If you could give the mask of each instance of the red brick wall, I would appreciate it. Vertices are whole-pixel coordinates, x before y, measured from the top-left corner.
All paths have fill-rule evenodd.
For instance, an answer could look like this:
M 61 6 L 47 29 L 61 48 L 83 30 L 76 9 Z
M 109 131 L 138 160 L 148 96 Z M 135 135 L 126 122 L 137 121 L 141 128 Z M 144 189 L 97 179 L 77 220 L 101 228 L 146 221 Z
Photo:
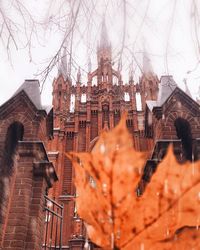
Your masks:
M 91 142 L 98 134 L 98 113 L 96 113 L 92 112 L 91 115 L 91 126 L 90 124 L 91 128 Z
M 70 160 L 66 157 L 63 158 L 64 162 L 61 163 L 63 167 L 62 182 L 62 194 L 66 194 L 71 195 L 72 193 L 72 164 Z M 69 135 L 66 140 L 66 145 L 65 152 L 73 151 L 74 137 Z
M 7 207 L 5 219 L 3 225 L 1 244 L 2 248 L 11 250 L 18 249 L 33 249 L 37 250 L 41 248 L 43 241 L 43 237 L 44 221 L 45 217 L 44 212 L 44 195 L 48 186 L 46 172 L 45 168 L 49 164 L 48 162 L 44 164 L 45 157 L 45 152 L 41 143 L 19 143 L 17 154 L 19 159 L 15 161 L 15 168 L 11 177 L 9 197 L 7 201 Z M 33 162 L 37 161 L 37 165 Z
M 47 179 L 50 181 L 50 177 L 47 176 L 46 167 L 50 166 L 48 160 L 45 149 L 42 142 L 33 142 L 41 139 L 47 144 L 48 139 L 46 127 L 46 113 L 43 111 L 37 111 L 26 95 L 22 93 L 16 96 L 0 108 L 0 171 L 4 170 L 5 166 L 3 162 L 3 156 L 6 140 L 6 136 L 9 126 L 15 122 L 18 122 L 22 124 L 24 128 L 23 142 L 18 143 L 17 150 L 13 159 L 14 163 L 10 171 L 5 174 L 7 175 L 0 175 L 0 183 L 3 183 L 4 188 L 1 188 L 0 193 L 1 206 L 0 213 L 0 248 L 7 249 L 41 249 L 43 241 L 44 213 L 44 196 L 46 189 L 50 185 Z M 42 162 L 46 161 L 46 165 L 35 166 L 34 161 Z
M 128 85 L 123 85 L 119 74 L 119 85 L 112 85 L 113 71 L 109 63 L 108 66 L 108 77 L 105 77 L 104 71 L 102 75 L 103 65 L 99 65 L 99 68 L 88 76 L 88 83 L 86 87 L 78 82 L 74 85 L 69 81 L 64 82 L 62 77 L 58 77 L 53 84 L 54 125 L 55 129 L 54 134 L 54 138 L 49 147 L 50 151 L 55 152 L 59 151 L 56 159 L 54 159 L 60 180 L 60 183 L 56 184 L 51 194 L 53 197 L 55 194 L 56 199 L 64 204 L 64 221 L 63 236 L 64 244 L 68 245 L 68 240 L 73 234 L 73 217 L 75 190 L 73 180 L 74 171 L 70 161 L 65 157 L 64 152 L 73 150 L 74 151 L 89 151 L 94 145 L 103 128 L 107 125 L 109 130 L 110 129 L 117 125 L 123 112 L 128 111 L 128 129 L 133 136 L 133 140 L 136 150 L 148 150 L 152 147 L 152 143 L 146 140 L 143 132 L 138 130 L 138 115 L 143 119 L 144 112 L 138 112 L 136 109 L 136 101 L 135 97 L 136 87 L 138 92 L 146 93 L 144 84 L 136 85 L 135 86 L 132 80 Z M 70 108 L 70 98 L 71 94 L 75 94 L 76 98 L 75 103 L 75 112 L 69 112 Z M 130 101 L 125 102 L 123 98 L 124 91 L 130 94 Z M 92 78 L 97 77 L 99 82 L 98 86 L 91 86 Z M 80 96 L 84 93 L 87 97 L 87 103 L 81 103 Z M 158 79 L 155 77 L 155 84 L 157 84 Z M 144 94 L 142 101 L 145 101 Z M 116 72 L 114 76 L 118 76 Z M 105 82 L 101 82 L 104 78 Z M 61 95 L 59 95 L 59 91 L 61 91 Z M 144 102 L 142 106 L 144 107 Z
M 78 145 L 78 151 L 81 152 L 85 151 L 86 149 L 86 121 L 82 121 L 80 122 L 79 123 L 79 130 Z
M 199 114 L 196 112 L 192 111 L 188 105 L 183 101 L 185 100 L 176 95 L 176 99 L 174 98 L 168 103 L 165 104 L 162 109 L 162 117 L 159 119 L 153 118 L 154 130 L 154 142 L 158 139 L 178 139 L 176 134 L 176 130 L 174 124 L 175 120 L 180 117 L 188 121 L 191 127 L 192 137 L 195 138 L 199 138 L 200 136 L 200 121 Z

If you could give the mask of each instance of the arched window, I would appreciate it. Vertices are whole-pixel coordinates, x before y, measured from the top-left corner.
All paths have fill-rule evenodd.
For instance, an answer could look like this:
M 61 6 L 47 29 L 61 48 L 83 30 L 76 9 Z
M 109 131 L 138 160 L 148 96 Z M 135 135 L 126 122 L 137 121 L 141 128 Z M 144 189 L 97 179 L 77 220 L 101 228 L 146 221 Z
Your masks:
M 92 86 L 97 86 L 98 80 L 97 81 L 97 76 L 94 76 L 92 79 Z
M 119 81 L 117 77 L 114 75 L 113 76 L 113 85 L 119 85 Z
M 124 94 L 124 98 L 125 102 L 129 102 L 130 100 L 130 96 L 128 92 L 125 92 Z
M 142 111 L 142 106 L 141 95 L 138 91 L 136 94 L 136 107 L 137 111 Z
M 13 122 L 8 128 L 6 136 L 4 151 L 3 158 L 3 165 L 2 163 L 3 171 L 4 171 L 8 174 L 10 174 L 11 169 L 12 171 L 13 161 L 13 157 L 15 153 L 16 148 L 18 141 L 23 140 L 24 129 L 23 125 L 19 122 Z
M 81 103 L 86 103 L 87 102 L 87 98 L 85 93 L 83 94 L 81 94 Z
M 188 121 L 180 117 L 175 120 L 174 125 L 176 129 L 176 133 L 178 138 L 181 139 L 181 144 L 182 142 L 183 149 L 186 159 L 192 161 L 192 136 L 191 129 L 190 125 Z
M 73 113 L 74 113 L 75 109 L 75 94 L 71 94 L 70 99 L 70 112 Z

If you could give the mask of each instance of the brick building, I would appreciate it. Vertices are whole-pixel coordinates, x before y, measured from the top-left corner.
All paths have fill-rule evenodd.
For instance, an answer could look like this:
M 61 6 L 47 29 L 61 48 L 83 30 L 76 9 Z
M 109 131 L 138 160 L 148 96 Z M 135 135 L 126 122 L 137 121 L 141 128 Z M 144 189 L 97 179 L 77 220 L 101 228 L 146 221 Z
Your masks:
M 12 97 L 0 107 L 0 199 L 0 249 L 7 249 L 12 250 L 21 249 L 29 249 L 36 250 L 40 249 L 43 243 L 44 223 L 44 196 L 48 188 L 58 179 L 53 165 L 48 158 L 46 149 L 48 140 L 52 135 L 52 126 L 53 122 L 52 109 L 47 109 L 41 105 L 39 86 L 38 80 L 26 80 Z
M 134 82 L 132 73 L 127 84 L 123 83 L 121 73 L 113 68 L 112 63 L 112 49 L 109 41 L 105 23 L 103 23 L 100 40 L 97 50 L 97 61 L 98 65 L 96 69 L 88 73 L 88 78 L 87 82 L 81 82 L 81 74 L 79 69 L 77 76 L 77 82 L 73 84 L 67 72 L 67 63 L 63 54 L 58 76 L 53 83 L 54 130 L 54 139 L 50 142 L 49 149 L 49 157 L 56 167 L 59 180 L 56 184 L 51 195 L 57 198 L 59 202 L 64 204 L 64 212 L 63 245 L 72 249 L 80 249 L 84 244 L 84 227 L 76 212 L 74 200 L 76 193 L 73 181 L 74 171 L 70 162 L 64 155 L 64 151 L 90 151 L 93 147 L 103 129 L 111 129 L 119 122 L 122 112 L 127 111 L 128 115 L 127 120 L 127 126 L 130 132 L 133 136 L 134 147 L 138 150 L 153 152 L 145 167 L 145 173 L 142 178 L 144 183 L 148 181 L 159 160 L 164 156 L 167 146 L 170 142 L 176 142 L 176 147 L 177 153 L 183 160 L 186 154 L 184 150 L 181 146 L 181 137 L 177 138 L 176 128 L 174 124 L 175 120 L 180 117 L 190 123 L 191 129 L 191 138 L 196 138 L 200 137 L 200 112 L 199 105 L 186 93 L 179 89 L 174 81 L 172 76 L 161 76 L 160 82 L 157 76 L 153 71 L 150 61 L 145 52 L 143 56 L 143 72 L 138 83 Z
M 150 151 L 149 159 L 144 167 L 144 172 L 141 183 L 141 193 L 150 178 L 158 163 L 163 157 L 170 142 L 174 143 L 176 155 L 181 162 L 187 159 L 193 160 L 199 158 L 200 118 L 200 105 L 190 97 L 189 92 L 185 92 L 179 89 L 172 76 L 162 76 L 160 80 L 153 71 L 150 61 L 144 52 L 142 73 L 138 83 L 134 82 L 132 73 L 130 73 L 128 84 L 124 84 L 120 71 L 114 69 L 112 63 L 112 50 L 107 33 L 105 24 L 103 22 L 100 41 L 97 50 L 97 68 L 89 72 L 87 82 L 82 82 L 80 69 L 77 74 L 77 82 L 73 83 L 68 73 L 64 48 L 60 64 L 58 77 L 53 81 L 53 109 L 41 106 L 39 88 L 37 80 L 26 80 L 14 96 L 0 107 L 0 160 L 1 180 L 0 197 L 1 201 L 0 234 L 0 249 L 13 249 L 17 246 L 21 249 L 39 249 L 42 244 L 42 224 L 45 220 L 42 216 L 43 197 L 47 188 L 52 186 L 52 183 L 58 179 L 48 195 L 64 206 L 63 221 L 63 249 L 82 249 L 85 242 L 85 230 L 82 222 L 77 214 L 74 200 L 76 192 L 73 182 L 74 171 L 70 162 L 65 156 L 65 151 L 91 151 L 103 129 L 111 129 L 118 123 L 123 112 L 127 110 L 127 126 L 133 137 L 134 146 L 137 150 Z M 38 227 L 36 234 L 31 231 L 33 221 Z M 22 225 L 19 218 L 24 217 Z M 19 196 L 20 201 L 14 198 Z M 11 240 L 14 231 L 13 239 L 19 240 Z
M 67 73 L 67 62 L 64 61 L 65 55 L 63 55 L 59 71 L 59 76 L 53 82 L 54 131 L 54 138 L 50 143 L 49 147 L 50 151 L 49 157 L 54 164 L 60 181 L 56 185 L 51 195 L 57 198 L 59 202 L 64 204 L 64 215 L 63 242 L 67 247 L 69 238 L 71 244 L 84 244 L 81 238 L 84 233 L 80 220 L 76 215 L 74 199 L 76 194 L 73 182 L 73 177 L 74 173 L 71 163 L 63 154 L 67 151 L 90 151 L 94 145 L 99 135 L 103 129 L 111 129 L 119 122 L 122 112 L 128 111 L 127 126 L 130 132 L 133 136 L 134 145 L 137 150 L 147 150 L 151 148 L 152 144 L 152 139 L 144 138 L 144 116 L 145 102 L 148 100 L 156 100 L 158 91 L 158 77 L 154 74 L 150 63 L 146 55 L 144 55 L 144 74 L 141 76 L 139 84 L 135 84 L 131 74 L 128 84 L 124 84 L 120 72 L 112 68 L 112 51 L 106 29 L 105 23 L 103 22 L 100 42 L 97 49 L 97 59 L 98 65 L 97 69 L 88 73 L 88 79 L 86 83 L 81 82 L 80 70 L 77 75 L 77 80 L 74 85 Z M 141 103 L 137 104 L 136 99 L 137 97 Z

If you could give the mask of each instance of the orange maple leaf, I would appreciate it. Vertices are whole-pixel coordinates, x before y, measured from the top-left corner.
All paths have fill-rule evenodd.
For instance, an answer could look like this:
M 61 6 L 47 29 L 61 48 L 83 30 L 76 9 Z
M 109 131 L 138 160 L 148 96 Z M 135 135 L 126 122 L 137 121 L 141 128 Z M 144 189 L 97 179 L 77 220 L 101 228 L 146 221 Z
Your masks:
M 106 249 L 122 249 L 126 250 L 139 249 L 143 250 L 150 249 L 172 249 L 169 247 L 180 247 L 180 244 L 184 244 L 186 236 L 185 230 L 178 234 L 177 230 L 186 226 L 193 227 L 199 226 L 200 222 L 200 163 L 187 163 L 181 166 L 176 160 L 171 146 L 166 156 L 162 162 L 158 165 L 157 169 L 143 195 L 139 198 L 136 194 L 136 188 L 140 180 L 143 167 L 146 161 L 146 154 L 133 150 L 132 137 L 128 132 L 124 118 L 120 121 L 119 125 L 109 132 L 103 132 L 91 153 L 67 153 L 67 155 L 72 161 L 76 171 L 75 183 L 78 196 L 76 202 L 78 214 L 86 223 L 87 231 L 90 239 L 98 245 Z M 198 247 L 199 243 L 193 239 L 189 248 L 176 248 L 179 249 L 191 249 L 191 246 Z M 199 233 L 195 231 L 193 233 L 195 240 Z

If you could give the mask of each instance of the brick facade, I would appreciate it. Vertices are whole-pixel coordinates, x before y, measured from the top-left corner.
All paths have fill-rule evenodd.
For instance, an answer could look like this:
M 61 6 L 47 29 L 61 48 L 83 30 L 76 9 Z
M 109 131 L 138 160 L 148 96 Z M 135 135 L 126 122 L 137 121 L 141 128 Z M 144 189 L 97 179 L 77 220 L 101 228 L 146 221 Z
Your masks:
M 53 108 L 45 109 L 41 106 L 38 82 L 34 80 L 26 80 L 13 97 L 0 107 L 0 232 L 0 249 L 41 249 L 43 241 L 44 217 L 44 195 L 53 182 L 59 179 L 49 191 L 49 196 L 64 205 L 63 218 L 63 249 L 72 249 L 76 250 L 83 249 L 86 234 L 83 222 L 77 215 L 75 204 L 76 190 L 73 182 L 74 170 L 71 163 L 65 156 L 65 151 L 91 151 L 102 131 L 110 129 L 117 125 L 123 112 L 127 111 L 127 127 L 132 135 L 135 149 L 150 152 L 148 160 L 145 167 L 140 190 L 142 192 L 156 167 L 158 162 L 162 159 L 170 142 L 174 143 L 176 154 L 182 157 L 180 161 L 188 158 L 184 150 L 183 138 L 178 136 L 176 122 L 180 117 L 191 129 L 192 151 L 196 159 L 200 158 L 200 140 L 196 139 L 200 137 L 200 106 L 178 87 L 171 76 L 162 76 L 160 80 L 154 73 L 146 55 L 143 57 L 144 68 L 138 83 L 133 82 L 133 77 L 131 73 L 128 84 L 124 84 L 119 70 L 115 70 L 112 65 L 112 51 L 104 24 L 103 23 L 101 40 L 97 50 L 97 59 L 98 67 L 93 71 L 89 71 L 87 82 L 82 83 L 80 69 L 77 75 L 77 82 L 73 84 L 64 64 L 66 64 L 62 58 L 58 76 L 53 83 Z
M 179 89 L 171 76 L 164 76 L 159 80 L 152 70 L 152 68 L 146 55 L 144 55 L 144 61 L 143 73 L 139 80 L 139 83 L 135 83 L 131 74 L 128 84 L 123 83 L 120 71 L 116 71 L 112 66 L 112 58 L 111 47 L 106 36 L 100 42 L 97 51 L 97 60 L 98 66 L 96 70 L 88 73 L 88 79 L 86 83 L 81 82 L 81 76 L 80 71 L 78 71 L 76 84 L 72 84 L 71 77 L 60 70 L 60 74 L 53 82 L 54 131 L 54 138 L 50 143 L 49 150 L 50 148 L 49 157 L 54 163 L 60 180 L 54 187 L 51 195 L 64 205 L 65 214 L 63 232 L 63 243 L 66 248 L 75 249 L 82 249 L 85 239 L 85 230 L 79 217 L 77 217 L 74 199 L 76 195 L 76 191 L 73 182 L 74 171 L 70 161 L 65 157 L 64 152 L 69 151 L 91 151 L 103 129 L 112 129 L 118 123 L 123 112 L 127 111 L 127 127 L 133 137 L 134 146 L 136 150 L 149 151 L 149 160 L 146 167 L 152 169 L 156 167 L 156 163 L 157 158 L 162 159 L 167 146 L 156 142 L 162 140 L 177 140 L 177 132 L 174 123 L 177 118 L 181 117 L 189 121 L 192 129 L 192 138 L 196 138 L 200 136 L 199 131 L 199 105 L 185 93 Z M 141 107 L 138 107 L 138 95 L 141 100 Z M 181 148 L 180 139 L 177 146 Z M 103 35 L 107 36 L 105 31 L 102 31 Z M 179 149 L 178 154 L 182 155 Z M 163 147 L 162 151 L 159 145 Z
M 77 248 L 77 244 L 81 245 L 84 241 L 85 230 L 76 214 L 74 199 L 76 195 L 76 191 L 73 182 L 74 171 L 71 162 L 63 155 L 67 151 L 91 151 L 100 134 L 105 129 L 112 129 L 119 121 L 121 116 L 124 111 L 128 112 L 127 121 L 127 126 L 133 137 L 134 146 L 138 150 L 151 150 L 153 140 L 145 137 L 144 129 L 145 109 L 145 104 L 146 100 L 156 100 L 158 92 L 158 85 L 159 81 L 156 75 L 152 72 L 147 71 L 143 74 L 138 83 L 134 83 L 132 75 L 130 77 L 128 84 L 124 84 L 120 72 L 115 70 L 112 66 L 112 58 L 111 47 L 107 37 L 100 41 L 97 51 L 97 59 L 98 65 L 97 69 L 88 73 L 88 79 L 86 83 L 81 82 L 81 76 L 80 71 L 78 71 L 76 84 L 72 83 L 70 76 L 63 72 L 61 67 L 59 76 L 53 82 L 54 131 L 53 140 L 49 142 L 49 158 L 55 165 L 59 180 L 55 185 L 51 192 L 51 196 L 56 198 L 58 202 L 63 203 L 64 207 L 63 244 L 66 247 L 70 245 L 70 249 L 81 249 L 81 247 Z M 141 108 L 137 104 L 137 95 L 141 100 Z M 106 31 L 102 30 L 103 35 L 106 36 Z M 76 231 L 78 223 L 80 230 Z
M 163 97 L 159 100 L 146 103 L 145 116 L 145 133 L 146 137 L 151 138 L 154 143 L 154 147 L 152 148 L 152 152 L 144 167 L 144 171 L 142 179 L 139 186 L 139 194 L 144 192 L 145 187 L 150 180 L 152 175 L 156 169 L 158 163 L 162 160 L 166 153 L 169 144 L 173 144 L 174 152 L 178 161 L 182 163 L 187 160 L 194 161 L 200 159 L 200 107 L 198 103 L 193 100 L 190 96 L 179 88 L 174 84 L 172 76 L 163 76 L 161 78 L 159 94 Z M 163 89 L 162 85 L 165 86 Z
M 50 115 L 43 109 L 38 109 L 37 104 L 26 92 L 26 86 L 34 85 L 34 88 L 39 89 L 37 80 L 30 82 L 25 82 L 22 90 L 0 107 L 0 168 L 0 249 L 20 250 L 29 249 L 40 250 L 43 243 L 44 215 L 44 196 L 47 190 L 57 179 L 53 164 L 49 161 L 44 144 L 48 140 Z

